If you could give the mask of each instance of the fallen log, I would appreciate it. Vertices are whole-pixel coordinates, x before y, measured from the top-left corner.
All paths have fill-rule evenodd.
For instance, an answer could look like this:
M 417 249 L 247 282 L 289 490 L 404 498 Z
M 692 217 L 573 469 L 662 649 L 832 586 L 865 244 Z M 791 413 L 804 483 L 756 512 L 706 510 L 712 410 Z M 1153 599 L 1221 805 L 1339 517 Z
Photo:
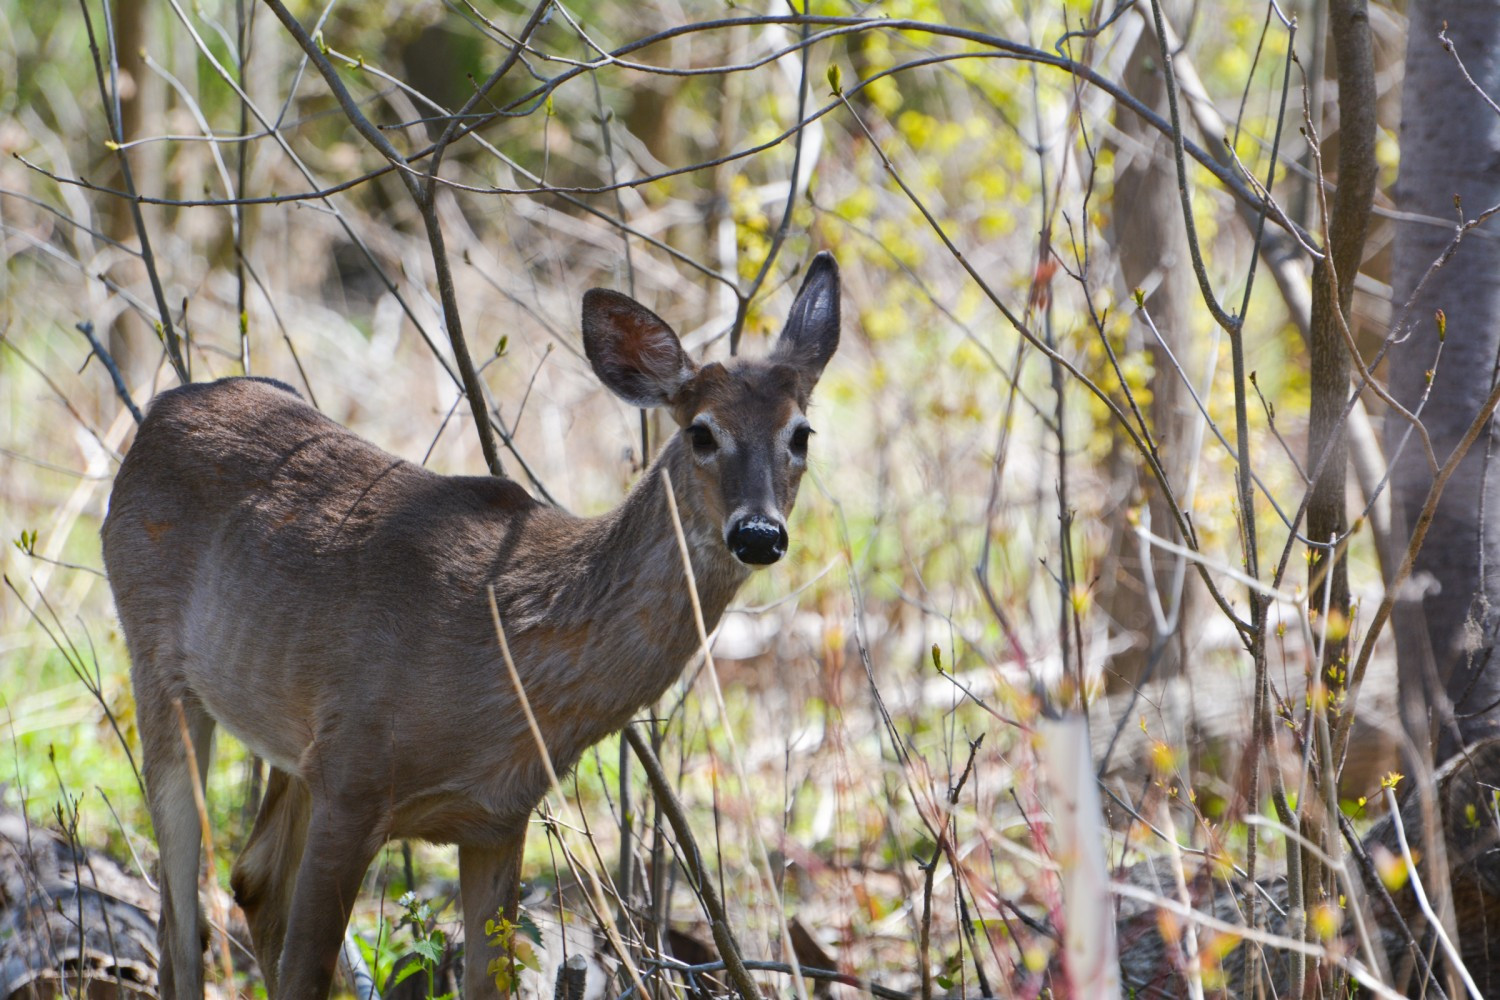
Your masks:
M 0 1000 L 50 1000 L 63 997 L 86 997 L 90 1000 L 143 1000 L 157 995 L 156 900 L 142 879 L 132 876 L 103 854 L 77 847 L 55 832 L 30 825 L 20 813 L 0 812 Z
M 1396 995 L 1413 998 L 1500 997 L 1500 829 L 1496 793 L 1500 786 L 1500 738 L 1473 745 L 1439 769 L 1429 782 L 1407 781 L 1397 810 L 1388 812 L 1362 837 L 1348 862 L 1368 899 L 1373 926 L 1368 929 L 1382 981 Z M 1258 898 L 1259 932 L 1281 938 L 1300 938 L 1291 919 L 1287 881 L 1281 874 L 1261 878 L 1254 887 L 1196 858 L 1183 874 L 1189 905 L 1211 921 L 1186 919 L 1160 903 L 1178 899 L 1177 871 L 1162 857 L 1133 864 L 1118 880 L 1141 893 L 1121 895 L 1117 923 L 1123 986 L 1137 997 L 1159 1000 L 1191 996 L 1188 952 L 1183 945 L 1190 924 L 1196 923 L 1200 975 L 1215 996 L 1252 996 L 1258 976 L 1264 996 L 1290 996 L 1297 963 L 1293 949 L 1266 943 L 1256 948 L 1219 924 L 1243 926 L 1252 887 Z M 1345 897 L 1339 934 L 1325 945 L 1328 952 L 1361 961 L 1365 956 Z M 1415 873 L 1404 870 L 1402 836 L 1416 865 Z M 1251 960 L 1259 967 L 1246 994 L 1245 964 Z M 1386 892 L 1377 872 L 1397 886 Z M 1315 983 L 1307 982 L 1309 996 L 1317 995 Z M 1361 871 L 1360 853 L 1372 862 Z

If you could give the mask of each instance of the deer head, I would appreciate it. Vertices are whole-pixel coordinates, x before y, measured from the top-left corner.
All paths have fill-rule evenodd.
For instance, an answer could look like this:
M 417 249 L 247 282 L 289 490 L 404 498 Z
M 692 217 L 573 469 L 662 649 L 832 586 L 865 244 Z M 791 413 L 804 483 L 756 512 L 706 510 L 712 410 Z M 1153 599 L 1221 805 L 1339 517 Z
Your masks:
M 625 294 L 593 288 L 584 296 L 582 329 L 586 353 L 599 379 L 624 401 L 640 407 L 665 407 L 679 426 L 678 444 L 692 460 L 676 466 L 688 468 L 704 514 L 717 522 L 726 549 L 745 566 L 758 567 L 777 562 L 788 549 L 787 519 L 806 465 L 811 426 L 806 414 L 810 394 L 839 341 L 840 314 L 837 264 L 827 251 L 812 262 L 777 344 L 768 358 L 697 365 L 688 357 L 675 333 L 663 320 Z

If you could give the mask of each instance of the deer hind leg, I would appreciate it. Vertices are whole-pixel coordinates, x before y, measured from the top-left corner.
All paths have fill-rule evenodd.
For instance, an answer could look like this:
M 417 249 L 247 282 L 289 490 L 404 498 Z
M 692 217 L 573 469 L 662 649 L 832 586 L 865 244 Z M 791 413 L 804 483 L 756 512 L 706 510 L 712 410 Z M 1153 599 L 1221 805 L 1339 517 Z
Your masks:
M 306 786 L 293 776 L 273 767 L 269 772 L 265 794 L 248 841 L 235 863 L 230 880 L 236 900 L 246 915 L 257 960 L 270 997 L 278 997 L 277 979 L 298 867 L 303 854 L 312 804 Z
M 463 909 L 465 933 L 463 993 L 466 1000 L 493 1000 L 502 996 L 489 970 L 490 962 L 510 959 L 508 948 L 492 946 L 485 931 L 486 922 L 501 915 L 514 923 L 517 919 L 520 868 L 525 831 L 524 825 L 519 833 L 494 847 L 459 847 L 460 892 Z
M 196 758 L 199 782 L 204 782 L 215 721 L 193 699 L 156 698 L 138 701 L 138 718 L 142 741 L 147 800 L 158 843 L 160 861 L 158 877 L 161 899 L 158 939 L 160 954 L 160 994 L 163 1000 L 199 1000 L 203 995 L 203 955 L 207 940 L 207 926 L 200 911 L 198 896 L 202 828 L 193 786 L 193 776 L 183 736 L 183 720 Z
M 297 871 L 279 971 L 277 1000 L 325 1000 L 328 996 L 348 921 L 366 870 L 384 841 L 385 817 L 381 802 L 344 797 L 331 801 L 318 796 L 312 798 L 302 855 Z M 317 777 L 311 777 L 312 787 L 318 787 Z

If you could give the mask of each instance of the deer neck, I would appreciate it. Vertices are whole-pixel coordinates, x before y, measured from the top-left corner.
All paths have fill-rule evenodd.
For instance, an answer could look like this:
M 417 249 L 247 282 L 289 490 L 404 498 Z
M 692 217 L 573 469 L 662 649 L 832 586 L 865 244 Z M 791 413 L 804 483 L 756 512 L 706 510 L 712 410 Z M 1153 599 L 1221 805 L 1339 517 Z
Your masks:
M 667 475 L 671 479 L 705 630 L 712 630 L 750 570 L 729 552 L 720 527 L 706 514 L 693 462 L 685 444 L 674 437 L 620 506 L 600 517 L 583 522 L 568 541 L 533 552 L 539 564 L 521 568 L 520 576 L 501 583 L 522 584 L 501 597 L 502 614 L 516 631 L 518 663 L 529 690 L 555 686 L 574 708 L 566 717 L 543 721 L 543 729 L 559 760 L 570 763 L 583 748 L 627 722 L 635 712 L 661 696 L 701 646 L 687 576 L 667 500 Z M 561 648 L 569 650 L 563 662 L 548 659 Z M 579 669 L 586 665 L 589 683 L 578 683 Z M 536 579 L 545 576 L 549 583 L 537 588 Z M 538 657 L 527 656 L 534 641 Z

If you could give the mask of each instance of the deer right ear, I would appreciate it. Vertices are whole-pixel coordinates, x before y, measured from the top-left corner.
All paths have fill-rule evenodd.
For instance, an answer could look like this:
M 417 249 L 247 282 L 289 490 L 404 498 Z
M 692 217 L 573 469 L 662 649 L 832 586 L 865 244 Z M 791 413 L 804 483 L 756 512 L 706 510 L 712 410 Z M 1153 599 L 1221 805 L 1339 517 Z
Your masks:
M 824 250 L 814 258 L 791 308 L 785 327 L 772 354 L 773 360 L 794 365 L 804 373 L 806 385 L 810 388 L 818 379 L 838 345 L 840 332 L 840 295 L 838 266 L 832 254 Z
M 615 394 L 632 405 L 650 407 L 666 405 L 675 399 L 682 388 L 696 374 L 697 368 L 683 350 L 677 336 L 663 320 L 628 296 L 610 290 L 596 288 L 588 291 L 583 297 L 582 328 L 585 352 L 598 378 Z

